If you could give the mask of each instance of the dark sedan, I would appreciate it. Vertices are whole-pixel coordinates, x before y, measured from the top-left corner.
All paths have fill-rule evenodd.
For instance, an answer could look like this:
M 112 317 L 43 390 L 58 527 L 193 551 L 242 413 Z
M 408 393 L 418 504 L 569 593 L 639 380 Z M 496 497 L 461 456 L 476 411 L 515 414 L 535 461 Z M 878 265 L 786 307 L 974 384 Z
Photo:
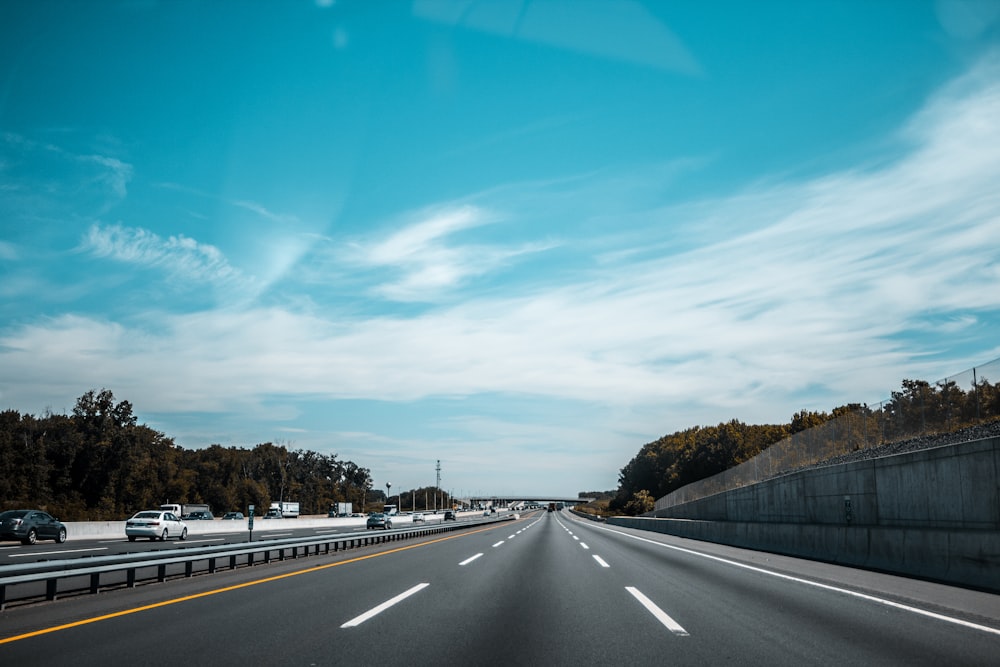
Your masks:
M 392 528 L 392 523 L 391 519 L 388 515 L 381 513 L 374 513 L 367 518 L 366 529 L 377 528 L 382 528 L 387 530 Z
M 65 525 L 44 511 L 38 510 L 11 510 L 0 513 L 0 540 L 19 540 L 26 545 L 34 544 L 40 539 L 50 539 L 62 544 L 66 541 L 67 533 Z

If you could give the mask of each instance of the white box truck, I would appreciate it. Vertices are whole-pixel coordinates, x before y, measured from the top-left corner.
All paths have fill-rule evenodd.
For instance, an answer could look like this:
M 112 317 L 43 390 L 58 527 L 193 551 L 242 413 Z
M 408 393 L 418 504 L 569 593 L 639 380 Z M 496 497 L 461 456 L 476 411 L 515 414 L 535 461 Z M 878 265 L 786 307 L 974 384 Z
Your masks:
M 287 518 L 299 518 L 299 502 L 272 502 L 267 513 L 264 518 L 266 519 Z

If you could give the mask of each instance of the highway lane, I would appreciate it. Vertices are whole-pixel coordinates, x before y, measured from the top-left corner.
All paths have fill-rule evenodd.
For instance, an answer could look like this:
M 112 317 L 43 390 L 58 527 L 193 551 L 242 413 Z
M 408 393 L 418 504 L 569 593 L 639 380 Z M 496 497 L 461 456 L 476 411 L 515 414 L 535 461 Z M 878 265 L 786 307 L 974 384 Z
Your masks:
M 77 538 L 61 544 L 50 541 L 41 541 L 34 545 L 24 545 L 11 541 L 0 542 L 0 566 L 34 561 L 134 553 L 178 549 L 194 546 L 204 546 L 246 543 L 250 538 L 249 531 L 213 531 L 209 522 L 190 522 L 206 532 L 190 533 L 185 541 L 172 538 L 164 542 L 142 538 L 130 543 L 123 533 L 120 537 Z M 298 527 L 290 520 L 282 522 L 281 528 L 274 529 L 270 524 L 274 522 L 257 521 L 253 535 L 254 542 L 270 539 L 366 533 L 364 519 L 359 519 L 359 525 L 344 525 L 332 524 L 327 527 Z M 394 528 L 408 528 L 413 526 L 408 515 L 397 519 Z M 431 515 L 424 525 L 430 526 L 440 523 L 440 517 Z M 480 513 L 460 517 L 459 521 L 480 518 Z M 260 528 L 261 523 L 265 523 L 266 530 Z
M 929 610 L 941 617 L 920 614 L 920 602 L 900 592 L 893 601 L 887 594 L 899 578 L 886 578 L 870 598 L 860 597 L 856 579 L 838 590 L 834 580 L 853 577 L 850 570 L 784 558 L 774 570 L 765 565 L 771 558 L 752 552 L 721 551 L 709 545 L 579 521 L 561 513 L 537 513 L 512 522 L 324 559 L 208 577 L 9 612 L 0 617 L 0 639 L 110 611 L 122 611 L 282 574 L 287 576 L 0 644 L 0 664 L 32 664 L 33 655 L 46 654 L 46 665 L 103 665 L 113 663 L 174 664 L 182 659 L 162 651 L 155 631 L 165 628 L 183 646 L 182 661 L 192 664 L 371 664 L 391 661 L 422 664 L 701 664 L 990 664 L 1000 646 L 1000 611 L 996 596 L 927 585 L 923 591 L 940 590 L 947 602 Z M 964 598 L 976 612 L 961 617 Z
M 673 538 L 561 519 L 567 530 L 610 565 L 607 570 L 621 587 L 637 586 L 694 640 L 682 643 L 686 664 L 734 661 L 751 664 L 990 664 L 1000 646 L 1000 597 L 923 582 L 914 588 L 924 592 L 919 600 L 909 594 L 913 581 L 866 572 L 862 579 L 883 581 L 880 592 L 859 590 L 854 584 L 858 570 L 788 558 L 772 558 L 785 564 L 785 568 L 761 567 L 760 561 L 771 562 L 771 555 Z M 971 601 L 952 609 L 942 609 L 944 598 Z M 940 614 L 939 619 L 921 612 Z

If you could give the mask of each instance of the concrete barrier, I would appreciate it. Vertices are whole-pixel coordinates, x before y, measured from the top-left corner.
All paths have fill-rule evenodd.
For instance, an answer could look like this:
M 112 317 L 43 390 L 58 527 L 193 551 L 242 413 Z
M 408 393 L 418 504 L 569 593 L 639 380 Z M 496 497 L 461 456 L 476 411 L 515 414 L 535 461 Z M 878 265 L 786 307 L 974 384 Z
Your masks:
M 1000 437 L 876 459 L 803 471 L 654 512 L 656 517 L 618 517 L 607 520 L 609 524 L 652 530 L 678 536 L 936 580 L 1000 593 Z
M 286 530 L 296 528 L 308 528 L 342 530 L 346 528 L 364 526 L 367 521 L 366 517 L 356 517 L 332 518 L 316 515 L 300 517 L 295 519 L 273 519 L 265 520 L 260 517 L 254 518 L 254 535 L 275 531 Z M 68 540 L 85 539 L 104 539 L 125 538 L 125 520 L 120 521 L 66 522 Z M 248 532 L 248 519 L 238 520 L 226 520 L 217 519 L 209 521 L 185 521 L 190 536 L 209 534 Z M 393 525 L 408 525 L 412 523 L 412 515 L 393 516 Z M 443 514 L 424 513 L 425 521 L 429 523 L 443 520 Z M 481 512 L 462 512 L 459 516 L 481 515 Z

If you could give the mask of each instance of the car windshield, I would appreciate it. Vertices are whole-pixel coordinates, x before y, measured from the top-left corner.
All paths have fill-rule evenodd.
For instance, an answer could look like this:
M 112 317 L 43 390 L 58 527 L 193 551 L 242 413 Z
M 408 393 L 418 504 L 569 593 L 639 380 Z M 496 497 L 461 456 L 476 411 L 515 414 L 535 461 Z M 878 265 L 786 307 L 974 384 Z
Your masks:
M 24 517 L 27 513 L 27 511 L 19 510 L 11 510 L 0 513 L 0 520 L 12 519 L 13 518 L 20 518 Z
M 0 0 L 0 505 L 44 508 L 57 520 L 7 512 L 1 533 L 67 537 L 73 559 L 138 549 L 98 542 L 90 528 L 108 525 L 148 549 L 212 550 L 221 543 L 340 539 L 373 551 L 414 534 L 428 546 L 316 575 L 379 581 L 369 589 L 315 589 L 289 624 L 275 585 L 254 587 L 255 614 L 237 616 L 238 601 L 204 633 L 180 624 L 105 622 L 66 632 L 91 654 L 139 655 L 120 635 L 148 636 L 147 655 L 190 654 L 198 661 L 233 662 L 241 652 L 209 639 L 237 628 L 257 633 L 240 648 L 264 664 L 346 661 L 382 664 L 395 647 L 406 661 L 430 662 L 410 647 L 452 646 L 476 619 L 486 649 L 526 647 L 524 653 L 466 653 L 461 643 L 436 662 L 577 662 L 558 649 L 607 637 L 607 657 L 638 664 L 655 661 L 720 663 L 702 634 L 788 650 L 783 660 L 887 663 L 866 652 L 885 631 L 862 612 L 845 622 L 818 598 L 745 595 L 687 611 L 670 605 L 699 597 L 693 568 L 656 565 L 624 573 L 622 561 L 641 562 L 601 537 L 567 551 L 527 551 L 528 540 L 564 538 L 562 528 L 506 539 L 519 503 L 542 504 L 545 526 L 569 526 L 575 501 L 592 497 L 597 515 L 679 517 L 650 525 L 765 541 L 760 522 L 817 521 L 816 532 L 779 536 L 842 565 L 841 549 L 862 550 L 868 567 L 922 563 L 930 580 L 980 568 L 1000 587 L 1000 543 L 972 550 L 973 535 L 1000 541 L 1000 482 L 980 493 L 988 474 L 1000 476 L 1000 454 L 968 467 L 884 481 L 829 472 L 829 488 L 810 496 L 797 468 L 879 456 L 959 427 L 998 437 L 1000 422 L 1000 0 L 270 0 Z M 623 586 L 649 581 L 664 589 L 645 593 L 692 633 L 634 656 L 617 649 L 650 634 L 631 613 L 648 609 Z M 483 583 L 458 592 L 501 592 L 497 604 L 447 597 L 445 564 L 484 541 L 482 558 L 456 570 Z M 363 607 L 402 593 L 421 579 L 430 587 L 356 630 L 338 629 Z M 854 652 L 822 651 L 811 638 L 791 647 L 799 626 L 825 626 Z M 264 554 L 223 577 L 241 578 L 296 565 Z M 933 632 L 901 631 L 890 640 L 904 663 Z M 615 585 L 572 586 L 589 578 L 576 558 Z M 13 554 L 1 546 L 0 569 L 39 553 Z M 746 662 L 767 663 L 762 653 L 725 646 Z M 947 537 L 939 522 L 953 512 L 962 531 Z M 408 568 L 377 565 L 435 551 Z M 329 521 L 330 506 L 367 521 Z M 601 632 L 562 633 L 592 622 Z M 506 565 L 531 562 L 529 578 Z M 503 643 L 498 630 L 529 639 Z M 899 535 L 899 549 L 874 543 Z M 228 504 L 248 512 L 214 515 Z M 801 606 L 819 614 L 781 614 Z

